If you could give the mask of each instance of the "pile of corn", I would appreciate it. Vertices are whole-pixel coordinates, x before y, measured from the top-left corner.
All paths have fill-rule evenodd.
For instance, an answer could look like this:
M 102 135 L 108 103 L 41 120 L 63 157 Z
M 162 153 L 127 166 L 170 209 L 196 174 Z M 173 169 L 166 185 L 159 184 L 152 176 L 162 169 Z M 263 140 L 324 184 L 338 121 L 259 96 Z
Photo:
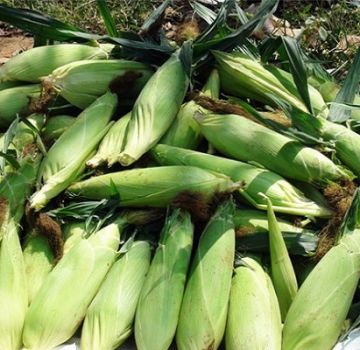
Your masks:
M 178 51 L 158 67 L 111 57 L 111 45 L 90 46 L 77 44 L 63 44 L 32 49 L 13 58 L 0 67 L 0 313 L 0 350 L 50 350 L 78 334 L 83 350 L 115 350 L 133 335 L 138 350 L 166 350 L 174 345 L 181 350 L 217 349 L 222 346 L 229 350 L 330 350 L 355 318 L 351 311 L 358 300 L 356 293 L 360 275 L 360 195 L 356 188 L 356 179 L 360 174 L 360 136 L 345 126 L 327 121 L 329 95 L 326 87 L 309 89 L 318 135 L 333 146 L 332 152 L 306 145 L 262 123 L 257 116 L 287 125 L 289 121 L 269 96 L 274 96 L 301 111 L 310 112 L 302 101 L 290 74 L 275 67 L 266 67 L 242 54 L 213 51 L 214 64 L 200 92 L 195 97 Z M 95 212 L 81 215 L 81 209 L 90 203 L 111 203 L 105 215 Z M 332 235 L 335 240 L 318 256 L 319 245 Z M 75 202 L 78 211 L 72 214 L 69 209 Z M 351 118 L 360 119 L 355 109 Z

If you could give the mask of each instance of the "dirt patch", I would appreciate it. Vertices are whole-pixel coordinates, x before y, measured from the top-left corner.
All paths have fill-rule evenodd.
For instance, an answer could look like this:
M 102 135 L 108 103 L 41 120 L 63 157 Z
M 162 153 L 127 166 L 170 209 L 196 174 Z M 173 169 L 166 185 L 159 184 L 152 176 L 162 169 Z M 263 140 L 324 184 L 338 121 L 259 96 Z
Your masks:
M 23 51 L 27 50 L 33 46 L 33 38 L 24 36 L 22 35 L 15 35 L 17 36 L 10 37 L 6 37 L 0 36 L 0 64 L 4 63 L 12 57 L 18 54 Z

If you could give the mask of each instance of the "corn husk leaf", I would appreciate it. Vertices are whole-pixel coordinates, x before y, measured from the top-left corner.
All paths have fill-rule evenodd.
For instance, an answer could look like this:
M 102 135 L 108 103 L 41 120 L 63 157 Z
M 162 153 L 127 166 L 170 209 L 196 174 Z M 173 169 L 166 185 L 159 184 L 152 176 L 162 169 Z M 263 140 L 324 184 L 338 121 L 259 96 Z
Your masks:
M 198 121 L 202 133 L 211 144 L 222 153 L 230 157 L 249 162 L 255 162 L 285 177 L 321 185 L 334 181 L 349 178 L 349 175 L 337 166 L 328 158 L 316 150 L 309 147 L 304 146 L 300 143 L 241 116 L 229 114 L 227 115 L 203 114 L 197 116 L 196 120 Z
M 76 120 L 77 119 L 73 117 L 68 115 L 55 115 L 57 116 L 50 117 L 46 124 L 42 130 L 41 135 L 45 142 L 53 142 L 57 140 Z
M 0 81 L 10 81 L 17 80 L 31 82 L 40 82 L 40 78 L 49 74 L 57 68 L 71 62 L 87 59 L 107 59 L 111 50 L 114 46 L 112 45 L 90 46 L 78 44 L 60 44 L 55 45 L 36 47 L 23 52 L 7 61 L 0 69 Z
M 284 321 L 289 308 L 297 292 L 298 288 L 296 277 L 292 263 L 290 259 L 288 251 L 274 213 L 270 200 L 268 198 L 268 211 L 269 233 L 270 260 L 271 262 L 271 276 L 279 303 L 282 321 Z
M 183 104 L 182 105 L 175 119 L 166 133 L 160 141 L 160 143 L 172 146 L 190 149 L 196 149 L 201 141 L 202 137 L 197 123 L 193 118 L 196 112 L 203 109 L 194 101 L 190 101 Z M 210 74 L 208 80 L 204 86 L 201 94 L 214 98 L 219 98 L 220 82 L 217 70 L 213 70 Z
M 193 261 L 182 304 L 176 336 L 176 343 L 179 350 L 214 349 L 218 348 L 223 337 L 225 329 L 233 268 L 235 243 L 235 235 L 232 216 L 235 208 L 230 200 L 220 205 L 203 232 Z
M 131 99 L 135 99 L 152 74 L 152 71 L 148 65 L 136 61 L 120 60 L 85 60 L 71 63 L 60 67 L 43 80 L 43 85 L 47 88 L 56 92 L 73 105 L 79 108 L 84 109 L 91 105 L 97 98 L 106 93 L 109 88 L 114 92 L 116 92 L 124 98 Z M 120 98 L 118 102 L 122 102 Z
M 158 145 L 150 151 L 156 161 L 163 165 L 184 165 L 195 166 L 220 173 L 230 177 L 235 182 L 242 182 L 245 184 L 238 190 L 244 200 L 259 209 L 266 210 L 267 206 L 267 202 L 263 195 L 270 197 L 274 204 L 274 210 L 285 213 L 296 215 L 327 216 L 331 215 L 331 211 L 328 207 L 321 206 L 306 198 L 301 191 L 300 191 L 280 176 L 270 171 L 245 163 L 203 153 L 165 145 Z
M 190 214 L 176 209 L 167 220 L 163 229 L 157 250 L 153 259 L 141 293 L 136 313 L 135 328 L 135 336 L 137 348 L 140 350 L 144 349 L 165 350 L 169 348 L 173 340 L 178 322 L 181 304 L 185 286 L 187 272 L 190 261 L 194 228 L 191 222 Z
M 6 128 L 16 119 L 17 115 L 22 115 L 26 116 L 29 112 L 29 106 L 32 100 L 34 100 L 40 97 L 41 90 L 41 86 L 38 84 L 27 85 L 9 88 L 4 90 L 0 91 L 0 128 Z
M 0 221 L 0 235 L 2 239 L 0 242 L 0 349 L 16 350 L 20 348 L 21 344 L 21 336 L 28 302 L 24 262 L 20 242 L 18 235 L 19 227 L 17 222 L 12 216 L 8 203 L 1 198 L 0 205 L 1 216 Z
M 136 101 L 127 127 L 125 140 L 123 149 L 117 160 L 124 166 L 128 166 L 136 161 L 160 140 L 172 123 L 178 112 L 188 87 L 189 81 L 178 53 L 175 53 L 162 65 L 146 84 Z
M 116 95 L 108 92 L 97 100 L 88 108 L 81 113 L 74 124 L 65 131 L 50 149 L 41 164 L 38 177 L 39 181 L 42 181 L 43 185 L 31 198 L 30 203 L 32 208 L 39 210 L 45 206 L 50 200 L 62 191 L 81 174 L 84 169 L 86 160 L 92 153 L 109 128 L 109 122 L 116 107 L 117 99 Z
M 23 334 L 23 342 L 26 349 L 48 350 L 66 341 L 73 335 L 85 316 L 86 311 L 97 292 L 104 278 L 114 261 L 120 240 L 121 226 L 123 221 L 119 218 L 119 223 L 115 222 L 105 227 L 87 239 L 83 239 L 70 250 L 59 262 L 46 278 L 30 306 L 26 316 Z
M 283 335 L 283 350 L 306 349 L 332 349 L 340 334 L 360 278 L 360 266 L 359 251 L 360 247 L 359 214 L 359 191 L 356 191 L 352 205 L 342 225 L 342 235 L 337 245 L 331 248 L 310 273 L 301 286 L 289 310 L 284 324 Z M 314 330 L 322 328 L 321 335 Z
M 269 225 L 266 212 L 244 209 L 235 210 L 234 221 L 237 239 L 236 244 L 237 249 L 244 252 L 269 253 Z M 315 231 L 300 226 L 296 226 L 285 220 L 277 219 L 278 223 L 287 248 L 290 254 L 296 255 L 311 256 L 315 254 L 319 239 Z
M 81 348 L 89 350 L 100 350 L 115 349 L 123 343 L 129 336 L 132 332 L 132 326 L 135 316 L 136 307 L 145 278 L 150 265 L 150 244 L 144 241 L 135 241 L 128 249 L 113 265 L 110 270 L 90 306 L 86 314 L 81 336 Z
M 94 177 L 71 185 L 68 189 L 70 193 L 93 199 L 113 198 L 115 196 L 120 196 L 119 206 L 142 207 L 146 206 L 159 207 L 165 207 L 171 203 L 178 195 L 184 191 L 200 194 L 204 200 L 209 200 L 213 197 L 215 193 L 228 192 L 235 190 L 238 186 L 233 183 L 228 177 L 214 172 L 210 172 L 196 167 L 180 166 L 168 166 L 166 167 L 159 167 L 127 170 Z
M 28 300 L 30 305 L 43 283 L 46 277 L 50 272 L 53 268 L 54 264 L 54 255 L 49 245 L 47 238 L 43 236 L 39 235 L 35 233 L 30 233 L 26 239 L 23 247 L 23 251 L 25 270 L 27 282 Z
M 280 311 L 272 282 L 258 262 L 250 257 L 246 257 L 241 259 L 241 266 L 237 267 L 232 282 L 231 292 L 225 339 L 226 349 L 231 350 L 261 349 L 265 350 L 278 350 L 281 346 L 281 322 Z
M 110 167 L 118 161 L 118 157 L 122 150 L 127 127 L 132 113 L 128 113 L 112 125 L 108 132 L 102 140 L 100 144 L 97 152 L 94 157 L 87 161 L 87 165 L 91 167 L 97 167 L 105 163 Z

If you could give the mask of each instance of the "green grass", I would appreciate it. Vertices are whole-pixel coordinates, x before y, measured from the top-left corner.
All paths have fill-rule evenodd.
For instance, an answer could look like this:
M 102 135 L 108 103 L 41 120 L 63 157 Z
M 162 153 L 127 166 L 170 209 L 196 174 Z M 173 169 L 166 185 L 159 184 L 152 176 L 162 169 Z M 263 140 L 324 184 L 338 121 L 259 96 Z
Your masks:
M 276 14 L 282 18 L 289 21 L 292 27 L 305 27 L 301 42 L 305 50 L 319 60 L 323 61 L 326 68 L 341 67 L 337 77 L 342 77 L 349 67 L 356 49 L 355 45 L 338 50 L 337 45 L 349 35 L 360 35 L 360 7 L 352 6 L 350 0 L 331 1 L 319 0 L 282 0 Z M 94 33 L 104 34 L 105 30 L 102 20 L 98 12 L 95 0 L 2 0 L 3 4 L 14 7 L 30 8 Z M 154 8 L 160 4 L 163 0 L 107 0 L 108 5 L 115 20 L 118 30 L 125 30 L 138 31 L 144 21 Z M 245 8 L 254 1 L 238 0 Z M 179 0 L 175 4 L 183 4 Z
M 106 32 L 100 16 L 98 12 L 95 0 L 2 0 L 2 4 L 13 7 L 24 8 L 28 8 L 42 12 L 64 22 L 68 23 L 89 31 L 100 34 Z M 115 20 L 118 30 L 138 30 L 151 11 L 159 4 L 159 0 L 107 0 L 108 5 Z

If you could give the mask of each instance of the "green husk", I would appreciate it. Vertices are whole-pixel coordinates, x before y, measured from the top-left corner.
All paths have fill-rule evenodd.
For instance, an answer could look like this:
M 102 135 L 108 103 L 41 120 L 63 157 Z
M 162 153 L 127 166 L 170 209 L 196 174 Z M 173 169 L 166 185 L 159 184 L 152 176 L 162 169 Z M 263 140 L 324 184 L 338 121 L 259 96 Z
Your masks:
M 18 235 L 19 227 L 17 222 L 11 213 L 10 208 L 6 200 L 0 198 L 0 236 L 2 239 L 0 242 L 0 332 L 0 348 L 5 350 L 18 350 L 21 346 L 21 336 L 28 302 L 24 262 L 20 242 Z
M 158 145 L 150 151 L 156 161 L 163 165 L 184 165 L 195 166 L 220 173 L 230 177 L 235 182 L 244 182 L 244 186 L 238 190 L 244 200 L 259 209 L 267 210 L 267 202 L 263 194 L 269 197 L 274 204 L 274 210 L 285 213 L 296 215 L 327 216 L 331 216 L 331 210 L 326 207 L 317 205 L 316 203 L 308 199 L 296 188 L 280 176 L 270 171 L 256 167 L 252 165 L 220 157 L 189 150 L 179 148 L 166 145 Z
M 174 337 L 178 322 L 181 304 L 185 287 L 186 277 L 190 261 L 194 228 L 191 222 L 190 214 L 181 211 L 177 208 L 167 220 L 161 234 L 159 244 L 152 262 L 142 290 L 136 312 L 135 329 L 135 337 L 137 349 L 167 350 L 170 346 Z
M 176 342 L 178 350 L 217 349 L 224 335 L 233 269 L 235 242 L 235 235 L 233 221 L 234 204 L 230 201 L 226 201 L 218 207 L 216 212 L 207 225 L 202 234 L 195 254 L 183 299 L 176 336 Z
M 274 213 L 270 199 L 268 201 L 268 211 L 269 233 L 270 260 L 271 262 L 271 276 L 279 303 L 282 321 L 284 321 L 289 308 L 296 295 L 298 288 L 296 277 L 292 263 L 290 259 L 288 251 Z
M 62 191 L 81 174 L 84 169 L 86 160 L 92 153 L 110 126 L 109 122 L 114 112 L 117 102 L 117 96 L 109 92 L 99 98 L 89 107 L 78 116 L 75 123 L 65 131 L 50 149 L 41 164 L 38 177 L 39 181 L 42 181 L 42 187 L 37 192 L 33 194 L 30 200 L 31 207 L 37 211 L 44 207 L 50 200 Z
M 62 229 L 64 237 L 64 254 L 65 254 L 71 250 L 80 240 L 85 238 L 87 234 L 86 229 L 86 223 L 81 221 L 82 222 L 69 222 L 64 225 Z
M 237 237 L 236 245 L 238 250 L 247 252 L 264 253 L 269 253 L 269 238 L 268 234 L 269 230 L 269 225 L 266 213 L 254 210 L 243 209 L 235 210 L 234 221 Z M 277 219 L 278 224 L 282 233 L 286 246 L 290 254 L 308 256 L 314 255 L 316 251 L 319 239 L 316 233 L 312 230 L 294 225 L 287 221 L 279 219 Z
M 32 101 L 40 97 L 41 90 L 41 86 L 38 84 L 31 84 L 33 85 L 28 85 L 9 88 L 4 90 L 0 90 L 0 128 L 6 128 L 16 119 L 17 115 L 22 115 L 26 116 L 29 112 L 29 106 Z
M 8 81 L 6 82 L 0 82 L 0 91 L 10 88 L 16 87 L 22 85 L 24 85 L 24 83 L 19 81 Z
M 358 177 L 360 174 L 360 136 L 349 128 L 340 124 L 334 123 L 323 118 L 317 118 L 311 123 L 311 116 L 308 115 L 308 121 L 312 124 L 312 127 L 315 131 L 313 136 L 318 137 L 320 136 L 323 140 L 331 142 L 334 146 L 337 156 L 341 161 L 345 165 Z M 263 113 L 267 118 L 277 120 L 281 117 L 284 121 L 289 120 L 283 111 L 277 111 L 275 112 L 267 112 Z M 301 122 L 296 124 L 300 129 L 300 130 L 306 133 L 307 129 L 301 129 Z
M 120 60 L 85 60 L 83 61 L 73 62 L 69 64 L 62 66 L 55 70 L 47 77 L 43 79 L 43 84 L 46 89 L 54 91 L 64 98 L 73 105 L 82 109 L 86 108 L 94 102 L 97 98 L 106 93 L 110 87 L 113 92 L 117 92 L 129 99 L 135 99 L 152 74 L 152 71 L 148 65 L 136 61 Z M 122 102 L 120 98 L 118 102 Z
M 50 272 L 53 268 L 54 264 L 54 255 L 49 245 L 47 238 L 38 234 L 31 232 L 27 237 L 25 242 L 23 246 L 23 254 L 24 258 L 25 270 L 27 281 L 28 301 L 30 305 L 43 283 L 46 277 Z
M 20 168 L 12 172 L 7 173 L 0 182 L 0 198 L 6 199 L 9 203 L 11 215 L 16 222 L 20 221 L 24 213 L 25 201 L 32 192 L 32 188 L 35 182 L 41 160 L 41 156 L 38 154 L 30 154 L 23 158 L 20 163 Z
M 344 179 L 349 179 L 349 175 L 342 170 L 329 159 L 318 151 L 314 149 L 304 146 L 298 142 L 241 116 L 230 114 L 225 115 L 207 114 L 197 115 L 196 121 L 198 121 L 201 131 L 208 141 L 217 149 L 224 154 L 242 161 L 254 162 L 285 177 L 320 185 L 325 185 L 332 181 L 338 181 Z
M 18 123 L 14 137 L 11 142 L 9 149 L 15 149 L 17 153 L 18 158 L 21 158 L 24 153 L 26 153 L 26 147 L 32 144 L 36 144 L 38 138 L 38 134 L 43 126 L 45 122 L 46 118 L 44 114 L 32 114 L 26 118 L 28 123 L 29 123 L 33 126 L 31 127 L 22 121 Z
M 73 335 L 85 316 L 86 311 L 110 268 L 114 262 L 119 244 L 121 231 L 124 224 L 124 219 L 121 218 L 87 238 L 82 240 L 71 249 L 59 262 L 46 278 L 30 306 L 26 315 L 23 336 L 24 347 L 28 350 L 47 350 L 53 348 L 67 340 Z
M 112 198 L 120 195 L 119 206 L 142 207 L 146 206 L 157 207 L 165 207 L 170 204 L 180 194 L 185 191 L 188 193 L 197 193 L 206 202 L 211 200 L 216 193 L 226 192 L 230 192 L 236 189 L 237 185 L 232 182 L 228 177 L 214 172 L 210 172 L 196 167 L 184 166 L 169 166 L 165 167 L 142 168 L 116 172 L 94 177 L 71 185 L 68 189 L 69 193 L 80 195 L 87 198 L 94 199 Z
M 247 349 L 278 350 L 281 348 L 281 319 L 279 306 L 271 280 L 260 265 L 253 259 L 249 257 L 245 257 L 241 259 L 241 265 L 235 269 L 235 273 L 232 282 L 225 340 L 227 350 L 249 350 Z
M 49 118 L 44 127 L 42 130 L 41 135 L 45 142 L 53 142 L 57 140 L 71 125 L 73 125 L 76 120 L 77 119 L 73 117 L 68 115 L 58 115 Z
M 318 118 L 322 126 L 320 130 L 321 136 L 327 141 L 332 141 L 334 144 L 337 156 L 341 161 L 344 164 L 352 170 L 357 177 L 360 177 L 360 135 L 353 131 L 349 128 L 339 124 L 328 121 L 324 119 Z
M 324 99 L 326 103 L 334 102 L 337 95 L 340 90 L 340 86 L 336 83 L 331 81 L 329 81 L 322 83 L 318 88 L 318 89 Z M 351 110 L 351 118 L 355 120 L 360 120 L 360 110 Z M 355 104 L 360 105 L 360 95 L 358 94 L 357 93 L 353 102 Z
M 107 59 L 114 46 L 108 44 L 97 46 L 90 46 L 78 44 L 57 44 L 59 45 L 42 46 L 33 48 L 22 53 L 12 58 L 0 67 L 0 82 L 17 80 L 31 82 L 40 82 L 40 78 L 49 74 L 55 69 L 71 62 L 87 59 Z
M 193 118 L 196 112 L 203 109 L 194 101 L 189 101 L 182 105 L 174 121 L 166 133 L 160 141 L 160 143 L 173 146 L 189 149 L 196 149 L 201 141 L 202 137 L 197 123 Z M 204 86 L 201 94 L 214 98 L 219 98 L 220 82 L 217 70 L 213 70 L 210 75 L 207 82 Z
M 291 74 L 276 67 L 269 66 L 267 67 L 241 53 L 227 53 L 214 50 L 213 54 L 217 62 L 217 67 L 219 71 L 222 89 L 227 93 L 240 97 L 253 99 L 261 102 L 265 104 L 274 105 L 274 102 L 271 96 L 281 99 L 303 111 L 308 112 L 306 107 L 299 95 L 293 80 Z M 326 115 L 328 111 L 320 93 L 312 86 L 308 85 L 310 100 L 315 112 Z
M 189 84 L 189 80 L 184 69 L 180 58 L 179 53 L 175 53 L 162 65 L 150 79 L 142 90 L 136 101 L 127 127 L 124 145 L 122 151 L 118 157 L 118 161 L 124 166 L 129 166 L 137 160 L 158 142 L 171 125 L 177 114 L 182 103 Z
M 149 243 L 142 241 L 135 241 L 128 249 L 113 265 L 110 270 L 86 313 L 85 321 L 82 328 L 81 341 L 81 349 L 92 350 L 100 350 L 117 349 L 130 335 L 132 331 L 136 308 L 140 293 L 148 270 L 150 265 L 151 252 Z
M 301 286 L 288 312 L 283 329 L 283 345 L 282 349 L 287 350 L 305 349 L 310 350 L 314 349 L 330 350 L 335 344 L 341 332 L 360 278 L 360 233 L 358 220 L 359 216 L 360 201 L 359 190 L 356 191 L 352 205 L 345 218 L 337 245 L 331 248 L 310 273 Z M 322 329 L 320 333 L 316 330 Z
M 118 157 L 122 150 L 127 127 L 132 113 L 128 113 L 112 125 L 108 132 L 102 140 L 96 153 L 94 157 L 87 161 L 87 165 L 91 167 L 97 167 L 105 163 L 110 167 L 118 161 Z

